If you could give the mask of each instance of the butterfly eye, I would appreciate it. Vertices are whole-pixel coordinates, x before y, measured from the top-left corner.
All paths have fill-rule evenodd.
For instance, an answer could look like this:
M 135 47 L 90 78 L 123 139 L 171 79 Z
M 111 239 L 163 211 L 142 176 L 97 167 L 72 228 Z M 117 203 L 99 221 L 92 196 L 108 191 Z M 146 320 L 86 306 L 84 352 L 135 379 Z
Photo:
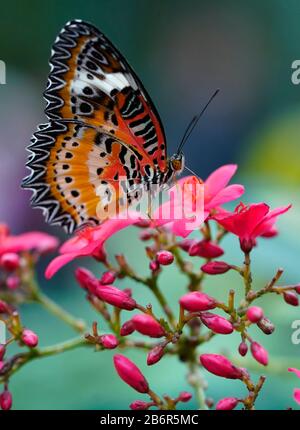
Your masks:
M 172 167 L 174 171 L 180 171 L 182 168 L 182 160 L 177 159 L 173 159 L 172 162 Z

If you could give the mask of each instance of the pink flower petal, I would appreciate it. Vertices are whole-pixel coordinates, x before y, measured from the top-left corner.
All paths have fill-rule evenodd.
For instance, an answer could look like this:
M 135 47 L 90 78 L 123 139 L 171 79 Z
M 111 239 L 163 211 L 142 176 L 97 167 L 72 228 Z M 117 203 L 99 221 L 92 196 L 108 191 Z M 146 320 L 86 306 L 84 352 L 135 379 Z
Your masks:
M 291 207 L 291 205 L 287 205 L 289 206 L 279 207 L 274 209 L 270 211 L 256 227 L 253 233 L 254 237 L 257 237 L 267 233 L 268 231 L 272 229 L 276 221 L 278 216 L 288 211 Z
M 0 254 L 8 252 L 19 252 L 32 250 L 36 250 L 41 253 L 51 252 L 57 248 L 58 244 L 58 239 L 53 236 L 41 232 L 33 231 L 14 236 L 8 236 L 3 238 L 0 242 Z
M 236 199 L 240 198 L 243 194 L 245 190 L 243 186 L 238 184 L 233 184 L 223 189 L 214 197 L 207 203 L 205 204 L 205 208 L 209 210 L 214 208 L 218 206 Z M 205 187 L 205 195 L 206 193 L 206 185 Z
M 297 376 L 299 379 L 300 377 L 300 370 L 295 368 L 288 368 L 289 373 L 290 372 L 294 372 Z
M 235 173 L 237 169 L 237 165 L 233 164 L 228 164 L 230 165 L 225 165 L 217 169 L 206 179 L 205 184 L 205 193 L 207 201 L 209 201 L 224 188 L 226 187 L 232 177 Z
M 62 267 L 66 264 L 78 257 L 88 256 L 93 254 L 95 250 L 99 250 L 107 239 L 120 230 L 128 226 L 135 224 L 141 218 L 140 214 L 133 211 L 127 214 L 127 218 L 111 219 L 104 222 L 98 227 L 92 228 L 88 228 L 79 232 L 77 236 L 69 240 L 61 247 L 60 252 L 62 255 L 55 258 L 48 266 L 45 273 L 46 278 L 49 279 Z

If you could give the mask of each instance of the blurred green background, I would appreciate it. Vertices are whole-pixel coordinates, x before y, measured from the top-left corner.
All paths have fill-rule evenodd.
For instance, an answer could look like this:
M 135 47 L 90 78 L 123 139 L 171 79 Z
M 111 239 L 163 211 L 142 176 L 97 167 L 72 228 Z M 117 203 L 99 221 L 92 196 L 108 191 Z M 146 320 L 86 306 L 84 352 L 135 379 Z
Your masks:
M 25 173 L 25 148 L 37 124 L 44 121 L 42 92 L 46 82 L 51 44 L 66 21 L 76 18 L 87 20 L 99 27 L 119 48 L 137 72 L 159 110 L 167 134 L 169 154 L 174 151 L 187 123 L 206 101 L 216 88 L 221 88 L 220 94 L 198 126 L 185 150 L 187 165 L 203 178 L 221 164 L 234 162 L 239 164 L 237 180 L 248 187 L 243 202 L 264 201 L 272 206 L 293 203 L 293 209 L 280 220 L 281 235 L 271 241 L 262 239 L 254 255 L 255 286 L 260 287 L 271 278 L 278 267 L 285 267 L 284 284 L 300 282 L 299 256 L 300 214 L 300 87 L 291 84 L 291 63 L 300 57 L 300 4 L 298 0 L 254 0 L 250 1 L 174 0 L 112 0 L 32 1 L 12 0 L 1 5 L 0 24 L 0 59 L 7 63 L 7 85 L 0 85 L 0 141 L 1 147 L 0 220 L 9 223 L 15 234 L 32 228 L 56 234 L 65 239 L 61 231 L 47 226 L 40 211 L 33 211 L 29 205 L 29 193 L 21 190 L 19 184 Z M 112 352 L 98 353 L 83 349 L 30 363 L 12 378 L 11 387 L 14 393 L 14 406 L 18 409 L 86 409 L 125 408 L 138 396 L 117 377 L 111 361 Z M 253 328 L 252 335 L 269 349 L 271 356 L 288 356 L 290 366 L 300 367 L 300 347 L 291 343 L 291 322 L 300 318 L 299 310 L 283 303 L 280 297 L 268 297 L 264 302 L 266 314 L 276 325 L 276 332 L 270 337 L 262 336 Z M 44 281 L 43 272 L 46 263 L 45 259 L 40 268 L 39 278 L 46 292 L 74 314 L 84 318 L 90 323 L 96 318 L 74 281 L 73 270 L 80 262 L 65 268 L 50 282 Z M 145 366 L 145 354 L 129 351 L 127 355 L 138 363 L 149 379 L 155 391 L 176 395 L 180 390 L 187 389 L 184 366 L 172 358 L 166 358 L 150 369 Z M 257 404 L 258 408 L 283 409 L 294 404 L 292 397 L 293 386 L 300 386 L 300 380 L 288 374 L 274 375 L 266 371 L 267 381 Z M 41 346 L 69 339 L 73 332 L 35 306 L 24 306 L 23 317 L 26 324 L 40 334 Z M 144 273 L 148 267 L 134 228 L 120 233 L 109 242 L 108 249 L 111 254 L 124 252 L 138 270 Z M 206 375 L 209 382 L 208 395 L 216 398 L 245 393 L 240 383 Z M 162 288 L 174 301 L 184 290 L 184 279 L 172 268 L 167 268 L 162 278 Z M 208 280 L 207 290 L 221 298 L 232 288 L 239 288 L 236 275 L 226 275 Z M 203 350 L 215 352 L 225 350 L 235 353 L 239 340 L 237 335 L 215 338 Z M 226 260 L 239 265 L 241 258 L 235 238 L 225 238 Z M 127 281 L 119 281 L 118 285 L 133 288 L 136 299 L 146 304 L 151 298 L 143 287 Z M 94 264 L 95 273 L 99 275 L 101 268 Z M 201 261 L 192 260 L 197 266 Z

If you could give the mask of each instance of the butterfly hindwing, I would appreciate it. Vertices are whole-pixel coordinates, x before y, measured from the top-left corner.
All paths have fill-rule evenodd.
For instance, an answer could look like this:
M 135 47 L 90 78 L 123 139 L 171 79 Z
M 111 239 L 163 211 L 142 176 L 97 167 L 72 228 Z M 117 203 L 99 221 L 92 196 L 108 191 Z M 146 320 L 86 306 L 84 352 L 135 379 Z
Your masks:
M 96 224 L 122 211 L 134 199 L 138 200 L 137 192 L 132 192 L 134 184 L 140 184 L 141 178 L 139 162 L 135 154 L 115 138 L 103 131 L 99 131 L 80 123 L 74 122 L 52 121 L 47 124 L 41 125 L 33 137 L 32 143 L 28 148 L 31 153 L 27 166 L 31 169 L 31 174 L 23 182 L 23 187 L 33 189 L 32 205 L 43 209 L 49 223 L 62 225 L 69 232 L 80 226 L 92 223 Z
M 166 150 L 165 137 L 162 125 L 153 103 L 135 74 L 122 55 L 102 33 L 90 24 L 76 20 L 68 23 L 62 30 L 54 44 L 50 62 L 51 70 L 45 95 L 48 105 L 45 112 L 49 119 L 75 119 L 97 128 L 104 128 L 106 132 L 113 135 L 135 151 L 140 157 L 140 163 L 142 170 L 148 165 L 152 168 L 158 168 L 163 172 L 166 168 Z

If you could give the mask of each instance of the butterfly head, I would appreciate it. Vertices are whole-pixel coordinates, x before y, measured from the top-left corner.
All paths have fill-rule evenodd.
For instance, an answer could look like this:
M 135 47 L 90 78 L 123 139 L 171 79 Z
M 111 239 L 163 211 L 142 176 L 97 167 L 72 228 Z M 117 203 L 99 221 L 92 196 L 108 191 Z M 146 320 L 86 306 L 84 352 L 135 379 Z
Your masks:
M 182 152 L 176 153 L 169 159 L 170 167 L 174 173 L 178 174 L 182 173 L 182 172 L 184 168 L 184 154 Z

